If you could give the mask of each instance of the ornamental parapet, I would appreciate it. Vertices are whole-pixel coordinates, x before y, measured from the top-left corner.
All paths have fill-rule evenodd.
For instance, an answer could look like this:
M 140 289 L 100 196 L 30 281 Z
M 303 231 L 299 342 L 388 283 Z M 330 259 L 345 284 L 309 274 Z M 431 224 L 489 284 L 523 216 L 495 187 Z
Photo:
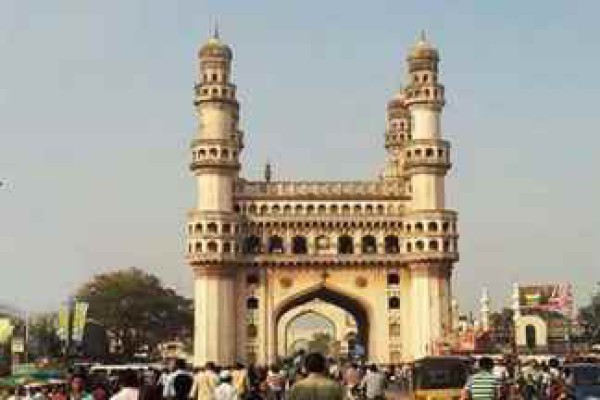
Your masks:
M 240 169 L 240 165 L 239 161 L 235 160 L 213 159 L 207 159 L 203 160 L 193 161 L 190 165 L 190 170 L 194 172 L 201 170 L 214 169 L 225 169 L 238 170 Z
M 440 84 L 411 84 L 405 88 L 404 92 L 405 94 L 405 103 L 409 106 L 416 104 L 426 104 L 440 110 L 445 104 L 444 93 L 444 86 Z
M 334 265 L 372 265 L 376 264 L 385 265 L 396 265 L 419 261 L 454 261 L 458 260 L 458 254 L 453 252 L 427 251 L 416 253 L 382 254 L 324 254 L 320 255 L 312 254 L 276 254 L 238 255 L 239 262 L 245 264 L 251 264 L 268 266 L 269 265 Z
M 218 138 L 220 139 L 212 138 L 196 138 L 191 141 L 190 148 L 195 149 L 205 147 L 217 146 L 224 147 L 241 147 L 243 135 L 239 131 L 237 135 L 233 135 L 229 138 Z
M 377 181 L 339 181 L 325 182 L 303 181 L 289 182 L 284 181 L 276 182 L 256 182 L 240 180 L 236 183 L 235 194 L 238 199 L 257 199 L 262 198 L 267 199 L 280 198 L 316 200 L 323 199 L 374 199 L 378 198 L 397 199 L 409 199 L 403 184 L 391 182 Z

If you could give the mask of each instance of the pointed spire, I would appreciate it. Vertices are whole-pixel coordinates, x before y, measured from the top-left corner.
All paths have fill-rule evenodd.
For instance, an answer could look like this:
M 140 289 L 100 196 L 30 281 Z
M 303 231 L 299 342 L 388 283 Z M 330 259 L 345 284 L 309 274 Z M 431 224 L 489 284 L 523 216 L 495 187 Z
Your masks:
M 271 181 L 272 177 L 272 168 L 271 164 L 269 160 L 267 160 L 267 161 L 264 168 L 264 180 L 268 183 Z
M 419 39 L 417 39 L 421 42 L 427 42 L 426 32 L 425 29 L 421 29 L 419 35 Z
M 219 41 L 220 37 L 220 34 L 218 21 L 216 18 L 213 23 L 212 39 L 213 38 Z

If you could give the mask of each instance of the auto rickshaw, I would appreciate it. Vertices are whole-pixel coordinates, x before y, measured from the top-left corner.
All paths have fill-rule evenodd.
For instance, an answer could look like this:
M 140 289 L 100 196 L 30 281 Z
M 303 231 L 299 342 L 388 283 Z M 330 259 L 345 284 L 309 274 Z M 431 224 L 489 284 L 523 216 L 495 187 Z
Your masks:
M 468 358 L 455 356 L 433 356 L 416 360 L 413 364 L 411 375 L 410 396 L 411 400 L 458 400 L 465 385 L 470 372 L 470 363 Z

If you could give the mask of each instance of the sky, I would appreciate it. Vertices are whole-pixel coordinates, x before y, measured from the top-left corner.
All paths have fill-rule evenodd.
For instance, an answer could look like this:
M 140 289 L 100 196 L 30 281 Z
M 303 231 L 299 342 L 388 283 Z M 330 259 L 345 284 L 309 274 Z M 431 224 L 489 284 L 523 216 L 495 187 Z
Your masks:
M 600 278 L 600 212 L 598 106 L 600 59 L 598 48 L 600 2 L 545 0 L 466 1 L 236 0 L 1 0 L 0 5 L 0 177 L 5 183 L 0 189 L 0 302 L 35 311 L 54 309 L 93 274 L 136 265 L 160 276 L 165 283 L 191 295 L 191 272 L 184 262 L 185 213 L 195 202 L 194 181 L 188 170 L 188 148 L 196 125 L 192 102 L 197 50 L 207 38 L 211 20 L 218 19 L 222 38 L 235 49 L 234 78 L 238 88 L 246 146 L 243 157 L 243 176 L 257 179 L 267 158 L 273 162 L 275 179 L 369 179 L 375 177 L 384 161 L 385 104 L 403 82 L 406 52 L 422 28 L 440 51 L 442 78 L 447 94 L 443 132 L 452 143 L 454 165 L 447 183 L 449 207 L 459 210 L 461 260 L 455 268 L 455 293 L 464 309 L 476 309 L 481 287 L 488 286 L 495 309 L 507 305 L 512 282 L 573 282 L 580 303 L 586 300 Z

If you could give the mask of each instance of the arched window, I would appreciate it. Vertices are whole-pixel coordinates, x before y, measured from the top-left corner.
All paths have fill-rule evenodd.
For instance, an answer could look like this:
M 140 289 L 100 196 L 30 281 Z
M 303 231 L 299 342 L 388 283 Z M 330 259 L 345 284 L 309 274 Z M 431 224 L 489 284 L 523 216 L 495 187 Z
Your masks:
M 260 208 L 260 214 L 262 215 L 266 215 L 268 211 L 268 206 L 266 205 L 262 205 Z
M 229 158 L 229 150 L 227 149 L 222 149 L 221 153 L 221 157 L 224 158 Z
M 231 243 L 228 242 L 224 242 L 222 248 L 224 253 L 231 253 L 232 249 Z
M 395 296 L 393 296 L 388 299 L 388 308 L 391 309 L 399 309 L 400 307 L 400 301 L 399 297 Z
M 253 273 L 246 275 L 246 283 L 249 285 L 257 285 L 259 282 L 259 278 L 258 274 Z
M 244 239 L 242 252 L 249 254 L 256 254 L 260 253 L 261 243 L 260 238 L 256 236 L 249 236 Z
M 212 241 L 209 241 L 207 245 L 207 251 L 211 253 L 214 253 L 218 251 L 218 246 L 216 242 Z
M 342 207 L 342 214 L 349 214 L 350 212 L 350 206 L 348 204 L 344 204 Z
M 207 231 L 212 234 L 213 234 L 217 233 L 218 229 L 217 224 L 213 222 L 207 224 Z
M 381 205 L 377 205 L 377 214 L 380 215 L 384 214 L 384 206 L 380 204 Z
M 399 285 L 400 282 L 399 275 L 398 273 L 392 272 L 387 275 L 387 284 L 390 286 L 394 286 Z
M 333 214 L 338 214 L 338 206 L 334 204 L 330 208 L 330 212 Z
M 323 254 L 328 252 L 329 250 L 330 245 L 329 238 L 326 236 L 322 235 L 315 238 L 315 248 L 317 252 L 317 254 Z
M 394 254 L 399 253 L 400 248 L 399 247 L 399 240 L 397 236 L 391 235 L 389 235 L 385 237 L 385 252 L 388 254 Z
M 288 204 L 286 204 L 283 208 L 283 213 L 287 215 L 291 214 L 291 210 L 292 210 L 291 206 Z
M 188 253 L 192 253 L 193 249 L 193 246 L 190 242 L 188 245 Z
M 421 251 L 423 251 L 425 246 L 424 245 L 423 241 L 419 240 L 417 240 L 415 244 L 416 250 Z
M 362 253 L 367 254 L 373 254 L 377 252 L 377 248 L 376 239 L 375 237 L 371 235 L 367 235 L 367 236 L 362 237 L 361 244 L 361 249 Z
M 392 323 L 389 325 L 390 335 L 393 336 L 400 336 L 401 334 L 401 329 L 400 324 L 396 323 Z
M 283 253 L 284 251 L 284 247 L 283 238 L 282 238 L 278 236 L 272 236 L 269 238 L 268 245 L 268 252 L 271 253 Z
M 435 232 L 439 231 L 438 230 L 438 226 L 437 222 L 433 222 L 433 221 L 428 223 L 428 231 Z
M 423 232 L 424 228 L 423 224 L 421 222 L 417 222 L 415 225 L 415 231 L 418 232 Z
M 445 240 L 443 243 L 443 251 L 445 252 L 449 252 L 450 250 L 450 245 L 449 241 Z
M 354 213 L 361 213 L 362 209 L 361 205 L 358 204 L 354 206 Z
M 231 233 L 231 224 L 229 223 L 224 223 L 222 226 L 222 232 L 225 233 Z
M 195 226 L 195 232 L 197 233 L 201 233 L 202 231 L 202 225 L 201 223 L 197 223 Z
M 217 157 L 218 155 L 218 150 L 215 148 L 210 148 L 209 151 L 209 155 L 212 157 Z
M 313 214 L 315 209 L 314 205 L 311 204 L 307 206 L 306 211 L 307 214 Z
M 327 211 L 326 205 L 322 204 L 321 203 L 318 207 L 318 213 L 322 215 L 326 214 L 326 209 Z
M 447 232 L 449 228 L 449 223 L 447 222 L 443 222 L 442 226 L 442 230 L 443 232 Z
M 248 214 L 256 214 L 257 212 L 257 206 L 255 204 L 251 204 L 248 208 L 247 211 L 248 209 Z
M 239 204 L 235 204 L 234 207 L 234 211 L 235 213 L 239 213 L 241 212 L 241 208 Z
M 411 242 L 407 242 L 406 245 L 406 251 L 408 252 L 412 252 L 412 244 Z
M 367 206 L 366 204 L 365 210 L 367 214 L 372 214 L 373 212 L 373 205 L 369 204 Z
M 281 210 L 280 206 L 278 205 L 274 205 L 272 208 L 272 213 L 277 214 L 279 214 Z
M 536 329 L 534 325 L 528 324 L 525 328 L 525 332 L 526 344 L 527 348 L 532 349 L 533 349 L 537 346 Z
M 338 238 L 338 253 L 341 254 L 353 254 L 354 252 L 354 247 L 353 238 L 347 235 L 343 235 Z
M 429 243 L 429 250 L 437 251 L 439 248 L 438 241 L 436 240 L 430 240 Z
M 412 229 L 412 228 L 411 224 L 406 224 L 405 227 L 406 232 L 410 233 Z
M 195 252 L 199 253 L 202 252 L 202 243 L 200 242 L 196 242 L 195 245 Z
M 292 253 L 297 254 L 306 254 L 308 250 L 307 247 L 307 241 L 306 237 L 302 236 L 294 236 L 292 240 Z
M 259 302 L 257 298 L 255 297 L 249 297 L 246 302 L 247 308 L 247 309 L 251 310 L 255 310 L 259 308 Z

